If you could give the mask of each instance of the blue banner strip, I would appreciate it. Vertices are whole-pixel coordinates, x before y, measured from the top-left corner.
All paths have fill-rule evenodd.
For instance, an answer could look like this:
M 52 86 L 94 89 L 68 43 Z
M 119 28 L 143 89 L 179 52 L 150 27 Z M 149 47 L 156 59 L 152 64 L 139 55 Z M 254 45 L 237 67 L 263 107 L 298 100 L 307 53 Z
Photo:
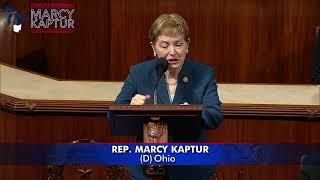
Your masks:
M 303 144 L 0 144 L 0 164 L 3 165 L 150 165 L 148 164 L 157 165 L 297 165 L 301 163 L 301 158 L 305 155 L 312 155 L 304 162 L 313 165 L 320 165 L 320 144 L 314 144 L 309 145 Z

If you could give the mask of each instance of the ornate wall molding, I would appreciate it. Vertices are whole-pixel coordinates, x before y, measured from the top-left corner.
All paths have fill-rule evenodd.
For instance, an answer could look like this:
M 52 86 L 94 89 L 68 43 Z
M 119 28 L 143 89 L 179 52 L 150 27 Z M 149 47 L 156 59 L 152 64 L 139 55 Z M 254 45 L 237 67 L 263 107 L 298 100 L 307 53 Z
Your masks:
M 81 113 L 106 114 L 112 102 L 104 101 L 81 101 L 59 100 L 24 100 L 16 98 L 2 94 L 0 94 L 0 108 L 1 110 L 13 113 Z M 222 109 L 224 116 L 230 118 L 234 117 L 241 118 L 259 117 L 278 118 L 304 118 L 310 120 L 317 120 L 320 116 L 320 105 L 286 105 L 264 104 L 223 104 Z M 178 108 L 180 109 L 173 108 L 172 111 L 189 110 L 198 110 L 201 106 L 182 106 Z M 159 105 L 159 110 L 164 109 L 170 108 L 170 105 Z M 143 109 L 148 111 L 148 106 L 137 106 L 136 109 L 139 110 Z M 124 110 L 125 106 L 119 106 L 118 109 Z
M 8 112 L 17 113 L 99 113 L 107 113 L 108 107 L 112 102 L 102 101 L 79 101 L 57 100 L 24 100 L 12 97 L 6 95 L 0 94 L 0 109 Z

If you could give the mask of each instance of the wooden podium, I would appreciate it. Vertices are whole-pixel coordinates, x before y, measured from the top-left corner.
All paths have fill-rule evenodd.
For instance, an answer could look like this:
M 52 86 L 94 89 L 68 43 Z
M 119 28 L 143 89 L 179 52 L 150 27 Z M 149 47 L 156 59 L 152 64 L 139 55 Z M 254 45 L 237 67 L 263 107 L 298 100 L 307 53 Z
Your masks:
M 202 105 L 144 105 L 140 106 L 124 105 L 109 105 L 109 120 L 111 120 L 111 126 L 113 134 L 117 135 L 134 136 L 142 136 L 144 143 L 168 143 L 168 136 L 181 135 L 181 136 L 186 135 L 191 136 L 196 134 L 201 128 Z
M 134 136 L 142 137 L 144 143 L 169 143 L 169 136 L 174 136 L 197 137 L 201 131 L 201 127 L 202 105 L 144 105 L 140 106 L 124 105 L 111 105 L 109 108 L 109 119 L 111 122 L 111 127 L 113 134 L 117 135 Z M 162 166 L 152 166 L 146 166 L 145 171 L 147 175 L 161 175 L 165 174 L 165 168 Z

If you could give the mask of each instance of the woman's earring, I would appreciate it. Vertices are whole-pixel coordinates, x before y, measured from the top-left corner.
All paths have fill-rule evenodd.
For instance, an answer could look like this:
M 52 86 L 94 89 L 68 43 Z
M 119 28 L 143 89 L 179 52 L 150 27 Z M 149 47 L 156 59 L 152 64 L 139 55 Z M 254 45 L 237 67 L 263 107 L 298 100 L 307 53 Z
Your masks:
M 188 53 L 188 49 L 187 48 L 186 53 Z
M 155 51 L 153 53 L 154 57 L 157 57 L 157 55 Z

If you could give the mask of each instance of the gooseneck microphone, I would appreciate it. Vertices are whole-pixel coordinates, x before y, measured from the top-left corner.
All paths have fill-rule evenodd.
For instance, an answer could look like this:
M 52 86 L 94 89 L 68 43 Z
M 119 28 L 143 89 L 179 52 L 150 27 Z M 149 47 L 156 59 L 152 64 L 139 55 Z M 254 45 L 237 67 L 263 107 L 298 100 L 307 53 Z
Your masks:
M 156 65 L 157 79 L 154 92 L 154 105 L 158 104 L 157 103 L 157 90 L 158 84 L 163 74 L 167 71 L 169 64 L 167 60 L 165 60 L 167 59 L 162 57 L 162 58 L 157 59 L 156 62 L 157 64 Z

